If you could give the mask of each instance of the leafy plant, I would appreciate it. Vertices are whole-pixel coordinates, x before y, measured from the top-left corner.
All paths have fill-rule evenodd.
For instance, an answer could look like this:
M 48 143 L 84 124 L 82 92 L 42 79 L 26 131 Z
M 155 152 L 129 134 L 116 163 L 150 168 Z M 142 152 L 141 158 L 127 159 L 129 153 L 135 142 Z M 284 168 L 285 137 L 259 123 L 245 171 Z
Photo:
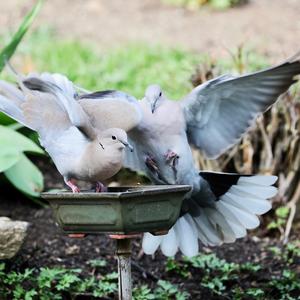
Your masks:
M 43 150 L 30 140 L 16 131 L 15 130 L 19 129 L 21 126 L 12 125 L 7 127 L 0 125 L 0 139 L 1 143 L 0 154 L 0 172 L 3 172 L 6 177 L 15 187 L 29 196 L 35 197 L 39 196 L 39 194 L 43 189 L 43 176 L 37 168 L 24 154 L 24 152 L 29 152 L 39 154 L 44 154 Z M 0 53 L 0 72 L 1 72 L 7 60 L 9 60 L 15 52 L 17 47 L 33 21 L 39 10 L 42 4 L 42 0 L 38 2 L 24 19 L 16 33 L 12 37 L 10 42 L 4 47 Z M 5 123 L 8 119 L 1 113 L 0 118 L 1 123 Z
M 154 290 L 155 299 L 167 300 L 172 299 L 175 297 L 176 300 L 184 300 L 188 299 L 189 295 L 189 293 L 185 291 L 183 292 L 180 291 L 177 286 L 167 281 L 163 280 L 159 280 L 157 284 L 158 284 L 158 287 Z
M 180 264 L 179 262 L 172 258 L 168 258 L 168 259 L 166 263 L 166 271 L 169 272 L 174 272 L 184 278 L 188 278 L 191 275 L 188 269 L 188 265 L 186 264 Z
M 6 61 L 8 61 L 12 56 L 15 52 L 17 47 L 28 30 L 39 11 L 41 7 L 43 1 L 39 0 L 37 3 L 27 15 L 26 15 L 17 31 L 13 36 L 10 42 L 1 50 L 0 55 L 0 72 L 1 72 L 5 65 Z
M 155 295 L 147 285 L 142 285 L 142 286 L 134 288 L 133 291 L 133 299 L 136 300 L 155 300 L 156 298 L 156 296 Z
M 300 288 L 300 283 L 298 275 L 294 272 L 290 270 L 283 270 L 283 272 L 278 276 L 272 276 L 272 280 L 270 281 L 269 285 L 272 290 L 272 293 L 279 293 L 280 297 L 280 298 L 277 299 L 284 300 L 294 300 L 298 299 Z
M 275 213 L 276 219 L 270 222 L 267 227 L 269 229 L 276 229 L 280 231 L 281 233 L 285 230 L 283 228 L 285 224 L 289 214 L 289 208 L 285 206 L 281 206 L 283 207 L 278 207 L 275 211 Z
M 87 263 L 90 265 L 95 268 L 99 268 L 104 267 L 107 265 L 107 261 L 102 259 L 93 259 L 95 260 L 91 260 Z

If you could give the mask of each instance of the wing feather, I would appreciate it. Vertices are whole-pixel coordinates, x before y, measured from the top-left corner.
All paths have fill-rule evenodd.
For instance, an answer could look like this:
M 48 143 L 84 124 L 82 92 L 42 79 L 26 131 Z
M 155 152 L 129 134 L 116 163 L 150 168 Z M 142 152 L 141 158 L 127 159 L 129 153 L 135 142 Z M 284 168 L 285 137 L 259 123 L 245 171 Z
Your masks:
M 181 102 L 184 112 L 187 125 L 187 132 L 189 141 L 197 147 L 203 150 L 207 157 L 211 158 L 215 158 L 221 154 L 240 139 L 241 137 L 253 123 L 258 114 L 263 112 L 269 108 L 277 99 L 284 92 L 296 81 L 294 77 L 300 73 L 299 53 L 293 59 L 272 68 L 250 74 L 237 77 L 229 75 L 224 75 L 209 81 L 197 87 Z

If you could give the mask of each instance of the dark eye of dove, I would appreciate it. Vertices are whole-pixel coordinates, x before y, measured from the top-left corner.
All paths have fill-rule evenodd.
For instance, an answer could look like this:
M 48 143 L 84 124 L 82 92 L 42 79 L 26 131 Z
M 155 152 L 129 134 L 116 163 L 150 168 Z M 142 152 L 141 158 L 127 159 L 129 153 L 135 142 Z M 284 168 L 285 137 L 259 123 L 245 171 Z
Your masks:
M 113 135 L 112 138 L 112 140 L 116 140 L 116 136 Z
M 160 98 L 162 96 L 162 92 L 160 92 L 159 95 Z

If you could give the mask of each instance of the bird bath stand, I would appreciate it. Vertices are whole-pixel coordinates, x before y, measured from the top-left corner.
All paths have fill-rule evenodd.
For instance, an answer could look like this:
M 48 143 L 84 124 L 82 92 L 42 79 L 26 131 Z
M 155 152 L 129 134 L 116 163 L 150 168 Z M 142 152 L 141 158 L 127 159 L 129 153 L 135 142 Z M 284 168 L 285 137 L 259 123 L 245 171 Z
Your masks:
M 118 260 L 119 288 L 119 299 L 124 300 L 130 300 L 132 296 L 131 263 L 131 238 L 132 238 L 144 232 L 150 232 L 156 235 L 166 233 L 175 223 L 179 216 L 184 195 L 192 189 L 187 185 L 164 185 L 162 186 L 113 187 L 108 188 L 108 192 L 102 193 L 89 192 L 75 193 L 64 191 L 43 193 L 42 197 L 47 200 L 50 204 L 57 222 L 60 226 L 63 232 L 69 234 L 70 237 L 83 237 L 88 234 L 108 234 L 117 241 L 117 249 L 116 253 Z

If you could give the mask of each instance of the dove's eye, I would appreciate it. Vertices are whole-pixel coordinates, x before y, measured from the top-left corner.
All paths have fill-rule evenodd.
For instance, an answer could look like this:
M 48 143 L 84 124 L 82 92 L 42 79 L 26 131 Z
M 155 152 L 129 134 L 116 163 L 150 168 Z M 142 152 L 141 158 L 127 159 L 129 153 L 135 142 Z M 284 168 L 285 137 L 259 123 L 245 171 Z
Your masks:
M 160 92 L 159 95 L 160 98 L 162 96 L 162 92 Z
M 116 140 L 116 136 L 112 136 L 112 140 Z

